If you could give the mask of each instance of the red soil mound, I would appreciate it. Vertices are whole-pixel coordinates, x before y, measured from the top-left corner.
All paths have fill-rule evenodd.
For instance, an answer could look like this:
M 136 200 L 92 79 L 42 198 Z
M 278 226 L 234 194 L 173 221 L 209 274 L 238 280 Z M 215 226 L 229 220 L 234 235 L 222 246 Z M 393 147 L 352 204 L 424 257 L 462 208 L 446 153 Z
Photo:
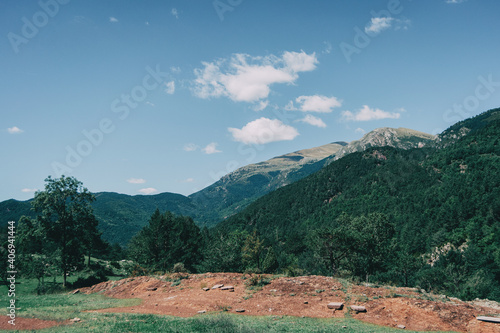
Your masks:
M 162 314 L 186 317 L 197 315 L 201 311 L 229 311 L 244 310 L 243 315 L 281 315 L 315 317 L 321 318 L 342 317 L 348 312 L 356 319 L 380 325 L 395 327 L 402 325 L 411 330 L 475 332 L 485 332 L 500 333 L 500 324 L 487 323 L 477 321 L 476 317 L 482 315 L 500 315 L 500 309 L 475 305 L 455 299 L 421 293 L 414 289 L 406 288 L 378 288 L 359 286 L 343 286 L 339 281 L 329 277 L 319 276 L 306 276 L 293 278 L 283 277 L 272 279 L 270 283 L 260 288 L 251 285 L 251 276 L 234 273 L 208 273 L 187 276 L 179 281 L 180 275 L 157 278 L 149 277 L 130 278 L 117 281 L 108 281 L 79 291 L 86 293 L 99 292 L 111 297 L 120 298 L 140 298 L 143 302 L 137 306 L 122 308 L 104 309 L 100 312 L 120 312 Z M 331 310 L 326 307 L 329 302 L 341 302 L 345 304 L 342 310 Z M 234 287 L 234 291 L 217 289 L 202 290 L 217 284 Z M 350 309 L 350 305 L 364 305 L 368 312 L 356 313 Z M 263 276 L 270 280 L 272 276 Z

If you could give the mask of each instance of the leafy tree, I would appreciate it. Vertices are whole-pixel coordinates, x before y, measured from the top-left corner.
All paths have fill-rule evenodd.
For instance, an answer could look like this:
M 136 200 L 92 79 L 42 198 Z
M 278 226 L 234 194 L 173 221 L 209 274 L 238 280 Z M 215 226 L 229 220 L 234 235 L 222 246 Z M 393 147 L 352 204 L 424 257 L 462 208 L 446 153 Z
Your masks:
M 175 217 L 170 211 L 162 215 L 158 209 L 152 215 L 148 225 L 143 228 L 137 235 L 132 238 L 129 244 L 129 253 L 131 257 L 142 265 L 152 270 L 161 270 L 165 271 L 171 269 L 177 263 L 183 263 L 188 270 L 194 270 L 196 265 L 200 262 L 201 232 L 190 217 Z
M 248 235 L 245 240 L 242 250 L 242 259 L 244 266 L 248 269 L 257 269 L 260 273 L 261 269 L 261 255 L 264 248 L 263 245 L 263 241 L 259 237 L 256 230 L 254 230 L 253 233 Z
M 45 189 L 36 193 L 32 205 L 37 214 L 37 227 L 33 226 L 33 232 L 39 232 L 43 248 L 48 249 L 57 256 L 56 265 L 63 277 L 63 287 L 66 287 L 67 275 L 82 265 L 85 242 L 98 236 L 97 222 L 93 216 L 92 209 L 90 205 L 94 197 L 76 178 L 63 176 L 58 179 L 54 179 L 49 176 L 46 180 Z
M 243 272 L 242 257 L 242 252 L 241 250 L 248 235 L 248 232 L 235 231 L 229 232 L 215 231 L 210 233 L 211 232 L 204 233 L 204 241 L 205 245 L 204 250 L 204 258 L 199 270 L 211 272 Z

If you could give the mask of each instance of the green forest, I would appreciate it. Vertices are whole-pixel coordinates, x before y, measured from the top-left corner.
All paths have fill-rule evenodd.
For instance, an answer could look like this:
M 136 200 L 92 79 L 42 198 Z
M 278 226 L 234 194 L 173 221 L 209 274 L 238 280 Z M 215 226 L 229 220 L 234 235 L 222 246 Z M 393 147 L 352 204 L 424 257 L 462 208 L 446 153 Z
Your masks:
M 423 148 L 406 150 L 387 147 L 378 147 L 347 155 L 305 178 L 270 193 L 253 202 L 245 209 L 210 228 L 197 226 L 191 217 L 156 208 L 151 210 L 148 224 L 138 231 L 125 248 L 104 241 L 91 205 L 97 198 L 73 177 L 47 178 L 45 190 L 37 192 L 31 203 L 32 214 L 22 217 L 16 225 L 19 270 L 22 275 L 39 279 L 39 292 L 45 292 L 44 280 L 54 276 L 79 275 L 81 284 L 105 280 L 107 273 L 103 267 L 90 261 L 91 256 L 112 261 L 128 260 L 130 264 L 126 274 L 134 275 L 168 271 L 280 273 L 292 276 L 315 274 L 343 277 L 356 281 L 415 287 L 468 300 L 478 298 L 500 300 L 500 109 L 495 109 L 454 125 L 442 133 L 434 145 Z M 2 230 L 2 255 L 8 253 L 8 226 Z

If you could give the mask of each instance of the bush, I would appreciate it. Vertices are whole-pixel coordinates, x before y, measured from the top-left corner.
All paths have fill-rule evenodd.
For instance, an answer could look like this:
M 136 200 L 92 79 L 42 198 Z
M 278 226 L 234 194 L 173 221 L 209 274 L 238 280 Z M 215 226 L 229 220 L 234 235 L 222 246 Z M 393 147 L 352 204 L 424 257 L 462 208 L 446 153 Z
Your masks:
M 75 282 L 71 284 L 71 287 L 77 289 L 75 288 L 79 288 L 90 287 L 91 286 L 108 280 L 104 270 L 100 269 L 93 271 L 89 271 L 82 273 L 81 274 Z
M 184 263 L 175 263 L 172 269 L 172 273 L 189 273 L 189 272 L 185 266 Z

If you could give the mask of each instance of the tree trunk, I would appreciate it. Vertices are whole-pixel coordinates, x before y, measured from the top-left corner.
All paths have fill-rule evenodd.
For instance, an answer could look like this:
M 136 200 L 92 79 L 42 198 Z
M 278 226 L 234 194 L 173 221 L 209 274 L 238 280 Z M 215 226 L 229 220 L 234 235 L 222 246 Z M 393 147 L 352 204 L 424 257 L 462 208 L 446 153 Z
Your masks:
M 67 271 L 63 270 L 63 289 L 67 288 L 66 287 L 66 272 Z

